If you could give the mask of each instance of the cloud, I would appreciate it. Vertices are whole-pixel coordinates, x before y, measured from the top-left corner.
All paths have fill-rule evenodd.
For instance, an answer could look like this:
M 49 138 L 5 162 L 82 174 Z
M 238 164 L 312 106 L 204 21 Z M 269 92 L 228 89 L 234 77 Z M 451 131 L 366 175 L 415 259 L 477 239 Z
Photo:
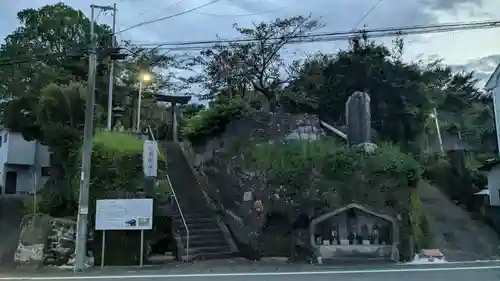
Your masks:
M 479 85 L 483 86 L 487 81 L 495 69 L 500 63 L 500 54 L 498 55 L 492 55 L 469 61 L 464 64 L 460 65 L 453 65 L 452 68 L 457 71 L 474 71 L 475 76 L 479 81 Z

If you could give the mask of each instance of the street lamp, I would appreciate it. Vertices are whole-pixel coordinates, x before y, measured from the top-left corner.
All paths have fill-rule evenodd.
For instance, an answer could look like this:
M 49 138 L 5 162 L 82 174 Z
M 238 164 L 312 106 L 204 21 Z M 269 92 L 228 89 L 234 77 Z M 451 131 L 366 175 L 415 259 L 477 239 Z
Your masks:
M 140 73 L 139 76 L 139 83 L 138 102 L 137 114 L 136 131 L 139 132 L 140 130 L 140 123 L 141 109 L 142 91 L 143 83 L 146 83 L 151 81 L 152 79 L 152 75 L 149 73 Z
M 441 156 L 442 154 L 444 157 L 444 148 L 443 144 L 442 137 L 439 124 L 438 116 L 436 108 L 433 108 L 433 112 L 430 115 L 431 118 L 434 119 L 437 134 L 440 147 Z

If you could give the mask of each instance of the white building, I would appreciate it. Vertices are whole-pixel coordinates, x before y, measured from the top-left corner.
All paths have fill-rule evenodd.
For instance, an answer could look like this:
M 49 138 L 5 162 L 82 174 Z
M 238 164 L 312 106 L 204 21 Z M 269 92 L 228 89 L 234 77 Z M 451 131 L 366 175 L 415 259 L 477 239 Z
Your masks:
M 39 189 L 46 183 L 50 174 L 50 153 L 48 147 L 39 143 L 38 141 L 26 141 L 20 133 L 12 133 L 6 128 L 0 125 L 0 194 L 30 194 Z
M 488 80 L 485 85 L 485 89 L 491 93 L 493 99 L 494 111 L 495 125 L 497 140 L 498 150 L 500 154 L 500 66 L 499 64 Z M 500 206 L 500 156 L 498 159 L 486 164 L 483 168 L 488 171 L 488 191 L 482 194 L 489 196 L 490 205 L 495 206 Z

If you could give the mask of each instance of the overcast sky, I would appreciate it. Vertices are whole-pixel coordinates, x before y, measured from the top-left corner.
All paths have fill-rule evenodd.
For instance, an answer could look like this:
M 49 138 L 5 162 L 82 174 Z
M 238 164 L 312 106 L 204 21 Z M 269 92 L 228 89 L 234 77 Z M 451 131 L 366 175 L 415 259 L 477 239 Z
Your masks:
M 248 25 L 255 21 L 262 21 L 301 14 L 321 18 L 327 25 L 322 31 L 349 31 L 378 0 L 222 0 L 214 4 L 193 12 L 167 20 L 133 29 L 119 35 L 123 38 L 139 43 L 214 39 L 218 36 L 224 38 L 234 38 L 238 36 L 231 27 L 233 23 Z M 377 7 L 363 22 L 360 27 L 364 25 L 368 28 L 391 27 L 421 24 L 500 19 L 500 0 L 383 0 Z M 411 36 L 405 38 L 406 42 L 405 59 L 412 59 L 432 57 L 438 56 L 445 59 L 446 63 L 477 71 L 481 78 L 486 77 L 500 60 L 500 29 L 460 31 L 454 33 Z M 180 12 L 211 2 L 210 0 L 116 0 L 118 6 L 117 29 L 121 30 L 137 23 Z M 0 38 L 4 37 L 15 29 L 17 25 L 16 13 L 25 8 L 37 8 L 44 5 L 60 2 L 55 0 L 18 0 L 14 1 L 0 0 Z M 298 55 L 316 51 L 334 51 L 346 46 L 342 41 L 301 45 L 291 45 L 288 52 Z M 65 3 L 88 14 L 90 1 L 82 0 L 66 0 Z M 111 5 L 114 0 L 94 0 L 92 4 Z M 98 20 L 103 23 L 111 23 L 111 16 L 101 15 Z

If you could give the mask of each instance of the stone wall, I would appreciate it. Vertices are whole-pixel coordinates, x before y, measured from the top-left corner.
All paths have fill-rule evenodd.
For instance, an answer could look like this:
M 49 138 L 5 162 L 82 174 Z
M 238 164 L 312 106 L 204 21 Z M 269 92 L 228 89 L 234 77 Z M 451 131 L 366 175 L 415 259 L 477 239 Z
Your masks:
M 208 192 L 211 197 L 217 196 L 220 203 L 237 215 L 243 217 L 248 216 L 253 202 L 246 204 L 243 200 L 244 192 L 253 192 L 253 201 L 261 199 L 266 207 L 274 206 L 277 200 L 265 192 L 264 184 L 256 172 L 252 170 L 240 149 L 259 144 L 295 138 L 306 139 L 315 139 L 323 133 L 319 127 L 319 121 L 317 117 L 308 115 L 276 114 L 265 112 L 259 112 L 232 122 L 227 126 L 224 134 L 209 141 L 204 146 L 193 146 L 185 141 L 183 146 L 192 164 L 197 172 L 208 179 L 212 186 L 217 186 L 217 190 L 212 190 Z M 267 207 L 265 211 L 271 211 Z
M 257 259 L 259 255 L 259 244 L 267 213 L 278 211 L 287 211 L 288 206 L 277 197 L 267 192 L 263 180 L 255 170 L 254 172 L 241 150 L 262 143 L 295 139 L 316 139 L 323 134 L 317 117 L 308 115 L 278 114 L 263 112 L 259 112 L 234 121 L 227 126 L 224 134 L 209 141 L 204 146 L 194 146 L 187 142 L 182 145 L 184 152 L 206 193 L 216 206 L 221 208 L 223 220 L 231 232 L 240 252 L 248 258 Z M 255 201 L 262 201 L 263 210 L 255 210 Z M 244 193 L 251 193 L 250 197 L 244 200 Z
M 50 231 L 50 223 L 51 217 L 43 214 L 37 215 L 36 214 L 24 217 L 21 223 L 21 232 L 17 250 L 14 257 L 14 261 L 21 266 L 26 266 L 39 267 L 43 265 L 44 255 Z
M 69 265 L 73 263 L 73 257 L 75 245 L 76 221 L 71 219 L 57 218 L 53 218 L 44 214 L 33 214 L 24 217 L 21 223 L 21 233 L 16 253 L 14 259 L 17 265 L 37 268 L 46 265 L 52 265 L 56 266 Z M 92 259 L 90 258 L 86 261 L 89 266 L 93 265 Z

